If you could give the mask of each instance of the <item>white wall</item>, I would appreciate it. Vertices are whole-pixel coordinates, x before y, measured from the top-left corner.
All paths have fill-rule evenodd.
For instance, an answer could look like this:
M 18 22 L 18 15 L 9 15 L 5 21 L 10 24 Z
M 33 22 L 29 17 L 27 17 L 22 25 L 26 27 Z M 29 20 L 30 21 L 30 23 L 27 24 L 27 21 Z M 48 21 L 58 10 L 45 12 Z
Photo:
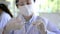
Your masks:
M 40 16 L 45 17 L 55 24 L 56 24 L 59 29 L 60 29 L 60 14 L 58 13 L 48 13 L 50 14 L 46 13 L 40 13 Z

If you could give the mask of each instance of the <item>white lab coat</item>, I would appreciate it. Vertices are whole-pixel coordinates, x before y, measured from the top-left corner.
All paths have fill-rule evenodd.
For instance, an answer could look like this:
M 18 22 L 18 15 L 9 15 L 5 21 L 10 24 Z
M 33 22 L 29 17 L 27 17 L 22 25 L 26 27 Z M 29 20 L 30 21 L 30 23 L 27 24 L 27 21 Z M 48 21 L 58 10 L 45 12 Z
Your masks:
M 42 26 L 41 28 L 40 26 L 41 29 L 39 30 L 38 28 L 39 27 L 34 26 L 34 24 L 37 24 L 42 22 L 44 25 L 45 30 L 47 33 L 48 34 L 60 34 L 60 32 L 58 28 L 52 23 L 48 21 L 48 19 L 40 17 L 41 16 L 35 16 L 34 14 L 30 20 L 26 22 L 23 16 L 20 15 L 16 18 L 14 18 L 11 20 L 9 22 L 6 26 L 4 33 L 5 34 L 41 34 L 41 31 L 40 30 L 43 30 Z M 43 31 L 43 33 L 44 33 L 44 32 Z
M 0 16 L 0 34 L 2 34 L 3 29 L 7 23 L 11 18 L 11 16 L 5 12 L 3 11 L 1 15 Z

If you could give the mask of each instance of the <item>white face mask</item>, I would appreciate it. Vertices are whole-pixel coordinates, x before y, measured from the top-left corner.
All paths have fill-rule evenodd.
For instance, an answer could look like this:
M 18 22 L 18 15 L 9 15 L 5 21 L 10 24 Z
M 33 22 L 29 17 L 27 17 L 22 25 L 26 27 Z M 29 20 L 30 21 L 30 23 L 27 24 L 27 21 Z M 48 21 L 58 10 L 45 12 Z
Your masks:
M 32 15 L 33 11 L 32 9 L 32 5 L 25 5 L 23 6 L 19 6 L 19 10 L 21 10 L 19 12 L 21 15 L 28 16 Z

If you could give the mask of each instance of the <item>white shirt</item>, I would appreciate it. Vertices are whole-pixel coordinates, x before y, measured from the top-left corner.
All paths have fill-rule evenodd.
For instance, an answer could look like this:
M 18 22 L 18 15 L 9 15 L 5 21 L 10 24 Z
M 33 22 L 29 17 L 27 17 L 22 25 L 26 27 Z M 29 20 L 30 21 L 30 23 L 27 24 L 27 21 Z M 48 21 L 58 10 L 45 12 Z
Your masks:
M 38 28 L 32 25 L 33 23 L 36 23 L 37 24 L 39 22 L 40 23 L 40 21 L 43 21 L 44 24 L 47 32 L 47 34 L 60 34 L 60 32 L 59 29 L 54 24 L 48 21 L 48 19 L 45 18 L 43 18 L 39 16 L 36 16 L 34 14 L 31 19 L 27 22 L 25 21 L 24 17 L 20 15 L 20 16 L 18 16 L 17 18 L 13 18 L 11 21 L 9 21 L 9 24 L 7 24 L 5 32 L 4 32 L 5 34 L 41 34 L 41 32 L 37 28 Z M 23 24 L 21 25 L 21 24 Z M 20 27 L 20 29 L 19 28 Z M 25 21 L 25 22 L 24 21 Z
M 4 12 L 3 11 L 0 17 L 0 34 L 2 33 L 3 29 L 7 23 L 11 18 L 12 17 L 8 14 Z

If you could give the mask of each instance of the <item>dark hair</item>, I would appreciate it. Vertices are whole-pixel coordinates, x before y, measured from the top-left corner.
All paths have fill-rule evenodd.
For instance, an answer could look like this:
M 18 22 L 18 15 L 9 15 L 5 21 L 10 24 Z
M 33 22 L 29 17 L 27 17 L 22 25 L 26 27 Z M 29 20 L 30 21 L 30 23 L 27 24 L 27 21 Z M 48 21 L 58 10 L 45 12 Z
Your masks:
M 17 4 L 19 1 L 20 0 L 16 0 L 15 4 L 16 3 L 16 6 L 19 6 Z M 35 2 L 36 0 L 33 1 Z
M 0 10 L 1 8 L 4 12 L 8 13 L 12 18 L 13 16 L 6 5 L 4 4 L 0 4 Z

